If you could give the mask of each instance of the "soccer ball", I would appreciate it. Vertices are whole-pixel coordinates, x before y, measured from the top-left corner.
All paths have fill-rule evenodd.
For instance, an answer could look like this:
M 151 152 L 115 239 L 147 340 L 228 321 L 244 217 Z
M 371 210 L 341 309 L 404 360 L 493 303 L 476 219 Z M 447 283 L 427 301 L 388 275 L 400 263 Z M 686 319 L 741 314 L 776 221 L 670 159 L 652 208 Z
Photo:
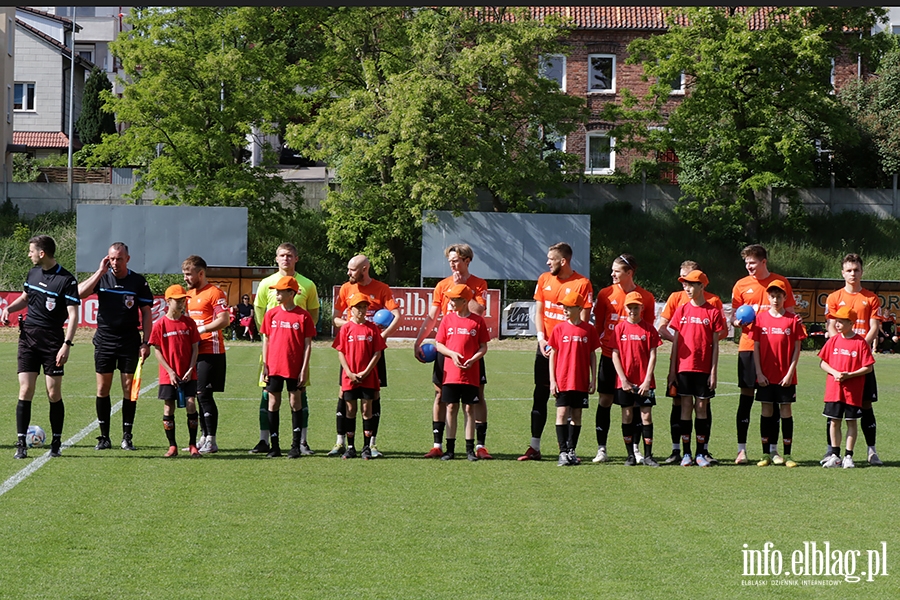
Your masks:
M 27 430 L 25 439 L 27 447 L 31 448 L 40 447 L 44 444 L 46 437 L 44 430 L 39 425 L 30 425 Z
M 393 322 L 394 316 L 392 312 L 383 308 L 374 313 L 373 320 L 375 324 L 382 328 L 386 328 Z
M 748 305 L 742 305 L 734 312 L 735 319 L 739 321 L 743 325 L 747 325 L 752 323 L 755 321 L 756 313 L 752 306 Z
M 421 347 L 425 362 L 432 362 L 436 359 L 437 355 L 437 350 L 433 344 L 422 344 Z

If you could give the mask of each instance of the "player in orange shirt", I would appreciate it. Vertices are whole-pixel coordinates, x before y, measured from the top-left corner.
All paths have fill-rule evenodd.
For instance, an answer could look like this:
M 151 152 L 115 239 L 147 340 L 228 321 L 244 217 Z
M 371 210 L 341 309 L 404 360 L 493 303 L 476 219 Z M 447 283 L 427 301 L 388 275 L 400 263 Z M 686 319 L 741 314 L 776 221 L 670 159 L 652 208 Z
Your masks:
M 745 247 L 741 253 L 748 275 L 735 283 L 732 293 L 732 315 L 743 305 L 751 305 L 757 314 L 770 309 L 767 288 L 772 281 L 779 280 L 784 283 L 786 293 L 784 308 L 791 313 L 796 303 L 790 283 L 782 276 L 769 271 L 767 265 L 767 251 L 762 245 L 754 244 Z M 736 418 L 738 453 L 734 464 L 748 464 L 746 446 L 757 378 L 753 357 L 754 344 L 748 333 L 750 327 L 734 318 L 733 323 L 734 327 L 744 327 L 739 341 L 738 383 L 740 390 L 740 398 Z
M 597 387 L 599 394 L 598 404 L 595 421 L 598 450 L 593 462 L 606 462 L 608 458 L 606 447 L 610 424 L 610 414 L 615 392 L 617 376 L 612 359 L 613 346 L 611 341 L 615 327 L 620 319 L 627 319 L 628 312 L 624 302 L 627 294 L 635 291 L 641 294 L 643 301 L 642 319 L 649 327 L 653 327 L 655 312 L 655 300 L 652 293 L 634 283 L 634 276 L 637 266 L 636 258 L 630 254 L 623 253 L 613 261 L 611 268 L 612 285 L 606 287 L 599 291 L 593 308 L 594 324 L 601 338 L 602 354 L 600 361 Z M 637 412 L 633 425 L 639 432 L 640 424 L 640 416 Z M 638 464 L 642 463 L 643 458 L 637 450 L 635 454 Z
M 555 326 L 568 318 L 566 311 L 560 303 L 570 293 L 580 294 L 585 300 L 581 316 L 582 321 L 589 322 L 593 293 L 591 282 L 588 278 L 574 271 L 571 265 L 573 252 L 570 245 L 560 242 L 548 248 L 547 262 L 550 271 L 540 275 L 535 289 L 534 298 L 536 305 L 535 323 L 538 346 L 535 355 L 533 405 L 531 416 L 531 442 L 525 453 L 518 460 L 541 460 L 540 440 L 547 418 L 547 406 L 551 393 L 550 364 L 550 348 L 547 343 Z
M 421 349 L 422 343 L 432 332 L 439 319 L 439 315 L 446 316 L 453 308 L 450 298 L 447 294 L 452 287 L 463 283 L 473 291 L 473 298 L 468 301 L 469 311 L 480 316 L 484 314 L 486 307 L 485 294 L 487 290 L 487 281 L 469 273 L 469 266 L 474 257 L 474 252 L 468 244 L 458 243 L 445 248 L 445 252 L 452 274 L 438 283 L 434 289 L 432 302 L 428 315 L 418 333 L 414 346 L 414 353 L 417 360 L 424 363 L 424 355 Z M 434 363 L 432 380 L 434 388 L 435 397 L 433 405 L 433 448 L 425 454 L 425 458 L 442 458 L 442 442 L 445 425 L 445 411 L 441 404 L 443 376 L 444 355 L 439 352 Z M 480 372 L 479 401 L 475 404 L 473 413 L 475 417 L 477 442 L 475 452 L 477 459 L 488 460 L 493 458 L 486 449 L 485 444 L 487 425 L 487 408 L 484 396 L 484 387 L 486 383 L 485 366 L 482 358 Z
M 376 312 L 384 308 L 393 314 L 393 321 L 381 331 L 381 336 L 384 341 L 400 326 L 402 319 L 399 306 L 393 297 L 391 289 L 388 285 L 373 278 L 369 275 L 370 261 L 365 255 L 360 254 L 352 258 L 348 263 L 348 281 L 341 285 L 333 312 L 333 325 L 339 329 L 349 321 L 348 300 L 354 293 L 364 294 L 368 299 L 366 320 L 371 322 Z M 375 397 L 372 402 L 370 423 L 371 427 L 371 436 L 369 448 L 371 458 L 379 458 L 384 455 L 376 448 L 376 440 L 381 413 L 380 388 L 387 387 L 387 376 L 385 352 L 381 352 L 377 365 L 380 387 L 375 390 Z M 327 455 L 331 457 L 343 455 L 346 449 L 344 445 L 345 431 L 343 430 L 346 413 L 346 405 L 341 394 L 338 399 L 336 414 L 336 423 L 337 439 L 335 445 Z
M 668 298 L 657 321 L 657 330 L 661 338 L 670 342 L 674 340 L 673 334 L 668 325 L 676 308 L 691 301 L 686 292 L 682 289 L 671 293 Z M 665 464 L 673 464 L 681 462 L 680 443 L 680 431 L 681 397 L 676 394 L 672 396 L 667 389 L 666 395 L 672 398 L 672 409 L 670 415 L 670 428 L 672 444 L 672 453 L 664 460 Z M 703 293 L 705 300 L 721 311 L 724 320 L 725 316 L 724 309 L 721 299 L 704 288 Z M 686 277 L 691 271 L 700 270 L 698 263 L 692 260 L 686 260 L 680 265 L 679 277 Z M 708 451 L 709 440 L 707 436 L 705 451 L 712 465 L 719 463 Z M 707 405 L 707 419 L 710 426 L 712 421 L 711 406 Z M 720 333 L 720 340 L 727 336 L 727 329 Z
M 209 283 L 206 277 L 207 262 L 199 256 L 193 255 L 185 259 L 182 265 L 182 271 L 188 292 L 187 312 L 197 325 L 201 338 L 197 363 L 197 388 L 203 434 L 199 443 L 199 450 L 202 455 L 218 452 L 216 440 L 218 420 L 218 410 L 213 396 L 214 392 L 224 392 L 226 372 L 225 345 L 222 331 L 230 322 L 230 314 L 224 292 L 216 286 Z
M 838 334 L 833 316 L 840 307 L 846 306 L 852 309 L 857 316 L 852 331 L 862 336 L 874 352 L 877 344 L 878 333 L 881 327 L 882 315 L 880 299 L 876 294 L 863 288 L 861 283 L 863 272 L 863 260 L 857 253 L 846 254 L 842 261 L 842 276 L 845 281 L 845 286 L 829 295 L 826 300 L 827 331 L 826 336 L 830 338 Z M 876 422 L 872 405 L 878 398 L 874 368 L 866 374 L 860 423 L 867 445 L 868 464 L 875 466 L 883 466 L 876 450 Z

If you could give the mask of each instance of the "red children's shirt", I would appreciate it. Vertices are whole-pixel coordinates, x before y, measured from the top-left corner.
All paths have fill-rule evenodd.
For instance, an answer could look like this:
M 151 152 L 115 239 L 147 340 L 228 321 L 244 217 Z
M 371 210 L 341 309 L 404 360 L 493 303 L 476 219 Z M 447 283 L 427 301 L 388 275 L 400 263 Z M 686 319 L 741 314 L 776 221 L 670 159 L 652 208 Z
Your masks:
M 760 344 L 760 365 L 763 374 L 770 384 L 778 385 L 787 373 L 790 366 L 796 342 L 805 339 L 807 335 L 799 316 L 793 313 L 786 313 L 779 317 L 775 317 L 767 310 L 758 314 L 754 323 L 754 327 L 749 330 L 750 339 Z M 791 385 L 797 385 L 796 370 Z
M 848 339 L 839 334 L 828 339 L 818 355 L 821 359 L 834 369 L 840 372 L 852 372 L 875 363 L 870 347 L 862 336 L 856 334 Z M 858 407 L 862 407 L 865 379 L 863 375 L 838 383 L 831 374 L 826 374 L 825 402 L 843 402 L 849 405 Z
M 555 326 L 547 344 L 556 351 L 554 371 L 558 389 L 562 391 L 569 391 L 588 392 L 590 385 L 590 353 L 600 347 L 600 339 L 594 327 L 588 323 L 583 321 L 576 326 L 567 320 Z
M 149 343 L 159 349 L 164 359 L 179 377 L 183 377 L 190 367 L 194 342 L 199 344 L 201 338 L 194 320 L 184 314 L 178 319 L 172 319 L 166 315 L 159 319 L 153 326 Z M 159 370 L 159 384 L 164 385 L 172 383 L 168 374 L 161 364 Z M 191 380 L 197 380 L 196 368 L 191 374 Z
M 386 344 L 377 327 L 369 321 L 359 324 L 348 320 L 341 328 L 331 346 L 343 354 L 351 372 L 359 373 L 365 370 L 375 353 L 386 350 Z M 377 369 L 373 369 L 367 377 L 358 383 L 351 381 L 342 368 L 341 381 L 341 391 L 347 391 L 355 388 L 380 389 L 380 382 Z
M 486 323 L 481 316 L 471 313 L 465 317 L 461 317 L 455 312 L 449 312 L 443 318 L 440 323 L 436 340 L 451 350 L 460 353 L 464 359 L 472 358 L 478 351 L 481 344 L 489 342 L 490 337 Z M 444 376 L 443 384 L 463 384 L 480 386 L 480 366 L 478 362 L 467 369 L 459 369 L 450 358 L 446 358 L 443 363 Z
M 289 379 L 299 379 L 303 364 L 305 351 L 305 339 L 316 336 L 316 330 L 309 312 L 295 305 L 290 311 L 284 310 L 280 305 L 266 311 L 260 332 L 268 337 L 267 343 L 266 364 L 269 376 L 277 376 Z
M 669 326 L 679 334 L 678 342 L 676 372 L 689 372 L 712 373 L 712 354 L 713 344 L 718 342 L 718 333 L 726 328 L 721 312 L 710 303 L 706 302 L 701 306 L 695 306 L 692 302 L 676 308 Z
M 652 350 L 663 344 L 657 330 L 642 321 L 634 325 L 626 319 L 617 323 L 610 341 L 613 351 L 618 351 L 622 365 L 628 381 L 636 385 L 641 385 L 645 379 Z M 655 390 L 655 380 L 651 373 L 650 388 Z M 622 389 L 621 379 L 617 376 L 616 387 Z

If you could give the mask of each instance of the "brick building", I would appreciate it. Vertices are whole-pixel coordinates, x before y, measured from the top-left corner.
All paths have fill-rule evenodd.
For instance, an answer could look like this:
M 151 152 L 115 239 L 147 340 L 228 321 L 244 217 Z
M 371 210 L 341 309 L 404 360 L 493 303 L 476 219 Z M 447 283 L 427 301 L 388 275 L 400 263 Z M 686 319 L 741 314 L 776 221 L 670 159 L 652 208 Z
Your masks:
M 607 102 L 622 102 L 622 89 L 628 89 L 638 97 L 644 97 L 652 82 L 642 81 L 643 65 L 624 63 L 628 56 L 627 47 L 632 40 L 662 34 L 667 30 L 664 12 L 667 7 L 639 6 L 556 6 L 551 7 L 530 7 L 533 18 L 540 19 L 552 14 L 568 17 L 574 21 L 575 26 L 565 41 L 569 48 L 569 56 L 552 57 L 553 64 L 547 71 L 548 75 L 558 80 L 566 93 L 585 97 L 593 116 L 575 132 L 558 142 L 566 151 L 584 158 L 585 175 L 607 175 L 619 170 L 628 172 L 635 157 L 631 152 L 616 152 L 615 141 L 607 135 L 613 124 L 601 121 L 597 114 Z M 837 90 L 851 80 L 865 75 L 855 55 L 835 57 L 832 82 Z M 686 97 L 683 79 L 672 83 L 672 92 L 664 112 L 670 112 Z M 656 157 L 659 162 L 678 162 L 672 151 Z M 757 17 L 750 26 L 764 27 L 763 18 Z M 674 183 L 674 172 L 670 176 Z

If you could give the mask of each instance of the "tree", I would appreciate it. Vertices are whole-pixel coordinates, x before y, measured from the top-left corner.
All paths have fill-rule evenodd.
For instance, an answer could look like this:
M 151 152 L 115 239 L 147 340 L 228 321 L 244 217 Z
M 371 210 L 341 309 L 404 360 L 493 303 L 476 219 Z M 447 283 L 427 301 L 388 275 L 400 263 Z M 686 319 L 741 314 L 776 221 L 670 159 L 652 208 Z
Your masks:
M 811 182 L 816 158 L 816 140 L 852 138 L 857 133 L 834 96 L 830 79 L 833 58 L 848 52 L 870 62 L 883 46 L 883 36 L 869 36 L 872 27 L 885 10 L 875 7 L 780 7 L 772 8 L 696 7 L 673 10 L 668 17 L 669 30 L 664 34 L 633 41 L 628 47 L 630 63 L 643 63 L 645 78 L 656 81 L 646 98 L 627 97 L 623 105 L 609 105 L 603 117 L 618 123 L 612 134 L 620 145 L 646 151 L 674 149 L 680 160 L 679 183 L 684 193 L 676 210 L 702 233 L 733 238 L 756 236 L 764 211 L 757 194 L 771 188 L 791 190 Z M 671 89 L 668 83 L 684 73 L 688 95 L 667 117 L 664 113 Z M 665 125 L 649 134 L 646 125 Z
M 162 196 L 157 202 L 249 207 L 252 220 L 265 220 L 271 212 L 302 205 L 298 186 L 289 186 L 273 172 L 274 153 L 267 146 L 263 165 L 253 167 L 247 162 L 249 138 L 254 126 L 263 134 L 277 131 L 278 121 L 294 113 L 298 96 L 295 91 L 306 51 L 305 8 L 217 7 L 146 8 L 132 13 L 133 30 L 110 44 L 129 79 L 121 82 L 125 89 L 120 99 L 104 91 L 105 108 L 128 126 L 121 135 L 106 135 L 90 161 L 95 164 L 139 165 L 142 176 L 133 193 L 137 198 L 149 187 Z
M 113 114 L 103 110 L 103 101 L 101 97 L 102 92 L 111 93 L 113 87 L 105 72 L 95 66 L 85 84 L 82 102 L 82 109 L 75 125 L 80 141 L 84 144 L 92 144 L 99 143 L 103 134 L 112 134 L 116 132 L 115 118 Z
M 332 166 L 340 187 L 330 192 L 324 204 L 330 249 L 348 255 L 364 251 L 379 271 L 386 266 L 390 283 L 398 281 L 403 263 L 417 260 L 423 210 L 436 209 L 462 210 L 473 206 L 479 189 L 489 192 L 495 211 L 523 209 L 528 201 L 561 188 L 561 169 L 571 157 L 548 149 L 548 136 L 569 134 L 584 117 L 584 101 L 562 93 L 554 82 L 539 76 L 541 54 L 562 53 L 560 22 L 531 20 L 525 12 L 489 9 L 374 7 L 343 7 L 323 13 L 319 28 L 324 49 L 316 64 L 319 69 L 305 85 L 313 91 L 305 98 L 309 117 L 288 127 L 287 139 L 290 146 Z

